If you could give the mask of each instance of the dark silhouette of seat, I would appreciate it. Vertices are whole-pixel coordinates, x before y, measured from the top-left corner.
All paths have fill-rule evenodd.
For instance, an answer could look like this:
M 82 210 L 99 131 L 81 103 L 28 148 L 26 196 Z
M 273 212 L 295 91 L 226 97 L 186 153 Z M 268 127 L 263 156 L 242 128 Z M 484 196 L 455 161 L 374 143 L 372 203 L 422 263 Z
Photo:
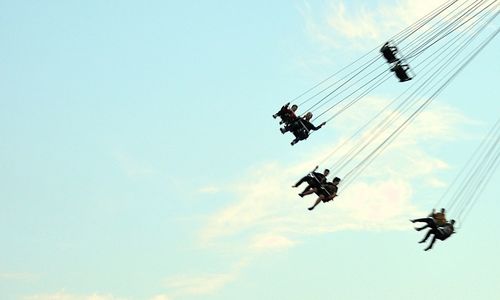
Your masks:
M 393 46 L 390 45 L 389 42 L 386 42 L 382 47 L 380 50 L 380 51 L 389 64 L 390 63 L 398 62 L 399 60 L 396 56 L 396 54 L 398 51 L 397 47 Z
M 393 71 L 400 82 L 404 82 L 408 81 L 412 79 L 413 78 L 409 76 L 407 72 L 409 69 L 409 65 L 407 64 L 402 64 L 399 60 L 391 69 L 391 71 Z

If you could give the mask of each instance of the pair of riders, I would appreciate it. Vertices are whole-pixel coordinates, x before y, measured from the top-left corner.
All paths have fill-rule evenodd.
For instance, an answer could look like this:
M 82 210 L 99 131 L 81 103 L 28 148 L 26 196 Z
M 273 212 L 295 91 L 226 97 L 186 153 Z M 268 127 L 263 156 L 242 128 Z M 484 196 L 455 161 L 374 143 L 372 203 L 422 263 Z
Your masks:
M 294 134 L 295 138 L 291 143 L 292 146 L 299 142 L 299 141 L 307 139 L 311 130 L 317 130 L 327 123 L 325 122 L 321 123 L 319 126 L 315 126 L 311 123 L 311 119 L 313 115 L 311 112 L 307 112 L 303 117 L 297 117 L 295 113 L 298 108 L 297 104 L 290 107 L 288 102 L 277 113 L 273 115 L 273 119 L 279 117 L 281 118 L 280 124 L 284 124 L 284 127 L 279 129 L 283 134 L 287 132 L 291 132 Z
M 422 227 L 414 229 L 418 231 L 428 228 L 430 228 L 424 237 L 419 243 L 424 243 L 432 234 L 433 236 L 431 242 L 428 247 L 424 249 L 426 251 L 431 250 L 437 238 L 438 239 L 443 241 L 449 238 L 454 232 L 455 234 L 454 228 L 455 220 L 451 220 L 448 222 L 445 215 L 445 210 L 443 207 L 440 212 L 436 212 L 434 208 L 431 213 L 428 217 L 424 218 L 409 220 L 413 223 L 418 222 L 422 222 L 427 224 Z
M 398 78 L 400 82 L 404 82 L 413 79 L 409 77 L 406 71 L 410 69 L 408 64 L 402 64 L 401 60 L 395 56 L 398 51 L 397 47 L 389 45 L 389 42 L 387 42 L 381 47 L 380 51 L 389 64 L 394 64 L 390 70 L 395 73 L 396 77 Z
M 308 186 L 298 195 L 301 197 L 315 193 L 318 197 L 312 207 L 307 208 L 312 211 L 319 203 L 324 202 L 328 202 L 332 200 L 337 196 L 338 186 L 340 178 L 336 177 L 330 182 L 327 181 L 327 177 L 330 171 L 326 168 L 323 173 L 314 172 L 318 169 L 318 165 L 314 170 L 307 175 L 302 178 L 294 185 L 292 187 L 296 188 L 302 184 L 302 183 L 307 182 Z

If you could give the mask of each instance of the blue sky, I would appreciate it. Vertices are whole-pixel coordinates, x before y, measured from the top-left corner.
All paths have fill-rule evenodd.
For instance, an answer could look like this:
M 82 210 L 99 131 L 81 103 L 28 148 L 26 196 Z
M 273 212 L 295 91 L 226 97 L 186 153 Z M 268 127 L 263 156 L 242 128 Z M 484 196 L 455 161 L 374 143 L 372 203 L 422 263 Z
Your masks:
M 322 1 L 202 1 L 190 3 L 170 1 L 5 1 L 0 3 L 0 66 L 0 180 L 0 294 L 2 299 L 75 300 L 143 299 L 152 300 L 203 299 L 367 299 L 490 299 L 500 292 L 498 216 L 499 172 L 494 176 L 463 228 L 452 238 L 425 254 L 408 219 L 429 211 L 500 114 L 497 92 L 499 39 L 492 42 L 387 152 L 367 170 L 368 177 L 360 180 L 333 205 L 321 205 L 312 213 L 305 209 L 314 199 L 300 199 L 289 186 L 357 127 L 366 113 L 374 113 L 392 93 L 380 91 L 367 99 L 364 105 L 329 125 L 306 142 L 290 148 L 290 136 L 281 136 L 271 115 L 286 101 L 356 58 L 434 7 L 436 1 Z

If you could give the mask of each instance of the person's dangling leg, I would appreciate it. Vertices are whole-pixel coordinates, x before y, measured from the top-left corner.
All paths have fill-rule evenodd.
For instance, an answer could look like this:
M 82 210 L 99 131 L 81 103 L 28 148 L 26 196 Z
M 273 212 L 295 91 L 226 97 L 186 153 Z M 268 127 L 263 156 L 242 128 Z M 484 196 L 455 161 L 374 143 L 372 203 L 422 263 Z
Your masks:
M 431 227 L 427 224 L 425 225 L 424 226 L 419 228 L 415 228 L 415 230 L 420 231 L 422 230 Z
M 315 193 L 316 190 L 313 188 L 310 189 L 299 194 L 300 197 L 301 195 L 301 197 Z
M 436 240 L 436 236 L 434 235 L 432 240 L 428 247 L 425 249 L 424 250 L 424 251 L 428 251 L 428 250 L 432 249 L 433 246 Z
M 312 194 L 313 190 L 312 192 L 313 187 L 310 185 L 308 185 L 303 191 L 301 194 L 306 195 L 306 192 L 307 194 L 310 190 Z
M 422 218 L 410 220 L 412 223 L 419 222 L 423 222 L 427 223 L 427 225 L 433 229 L 437 229 L 437 227 L 433 218 L 427 217 L 426 218 Z
M 303 183 L 307 181 L 308 181 L 308 176 L 305 176 L 303 177 L 294 185 L 291 187 L 297 187 L 299 186 Z
M 312 210 L 321 202 L 323 197 L 322 196 L 318 197 L 318 198 L 312 207 L 309 207 L 308 210 Z
M 420 243 L 424 243 L 430 236 L 433 232 L 432 230 L 429 230 L 425 236 L 421 241 L 418 242 Z

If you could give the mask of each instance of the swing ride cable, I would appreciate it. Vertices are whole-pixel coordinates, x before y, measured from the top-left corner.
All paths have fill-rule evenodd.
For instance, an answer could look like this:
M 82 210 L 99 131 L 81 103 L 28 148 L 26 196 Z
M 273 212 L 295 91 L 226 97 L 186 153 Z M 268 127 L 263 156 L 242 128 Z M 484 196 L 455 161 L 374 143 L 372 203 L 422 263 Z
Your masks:
M 488 13 L 486 13 L 479 18 L 478 18 L 472 23 L 467 26 L 462 33 L 454 37 L 447 43 L 449 45 L 445 48 L 447 49 L 451 47 L 450 46 L 455 44 L 460 39 L 467 36 L 466 32 L 468 32 L 478 24 L 482 22 L 488 15 Z M 417 68 L 419 64 L 425 61 L 434 56 L 435 52 L 433 52 L 426 58 L 419 62 L 414 69 Z M 484 27 L 480 27 L 480 29 L 470 35 L 478 34 L 481 30 Z M 487 24 L 488 24 L 495 19 L 496 15 L 495 14 Z
M 468 201 L 471 197 L 471 190 L 473 193 L 475 187 L 479 184 L 477 182 L 481 177 L 480 175 L 485 167 L 485 162 L 487 162 L 493 154 L 496 146 L 497 146 L 500 139 L 500 136 L 498 136 L 495 141 L 492 145 L 485 148 L 484 153 L 477 158 L 477 161 L 470 172 L 471 181 L 463 184 L 456 191 L 452 198 L 451 203 L 449 207 L 449 211 L 454 211 L 455 205 L 456 205 L 458 213 L 463 211 L 464 206 L 466 206 Z M 458 216 L 461 214 L 459 213 L 456 215 Z
M 388 71 L 384 70 L 378 74 L 373 78 L 367 82 L 363 84 L 360 88 L 356 89 L 350 94 L 348 96 L 344 97 L 328 108 L 315 117 L 313 121 L 317 119 L 327 113 L 338 105 L 342 103 L 351 96 L 369 84 L 373 81 L 376 80 L 387 72 Z M 363 79 L 374 72 L 378 69 L 374 69 L 352 85 L 349 88 L 360 82 Z M 330 101 L 327 101 L 323 103 L 323 104 L 316 108 L 316 110 L 322 107 Z M 340 95 L 343 92 L 347 90 L 347 89 L 337 94 L 336 96 Z M 333 99 L 334 97 L 330 98 Z M 385 65 L 385 63 L 382 64 Z
M 405 48 L 407 48 L 410 54 L 422 48 L 423 44 L 424 46 L 425 44 L 423 41 L 427 39 L 428 40 L 431 35 L 435 34 L 435 32 L 443 28 L 448 24 L 453 21 L 453 17 L 447 18 L 454 13 L 459 14 L 460 12 L 456 13 L 457 10 L 467 3 L 468 2 L 463 2 L 453 10 L 449 12 L 449 13 L 423 33 L 416 39 L 407 45 Z
M 434 205 L 435 208 L 439 207 L 439 206 L 454 187 L 455 185 L 470 167 L 473 161 L 477 156 L 484 146 L 489 139 L 491 135 L 495 132 L 495 128 L 500 124 L 500 118 L 490 130 L 480 144 L 475 150 L 468 160 L 462 168 L 457 176 L 456 176 L 443 194 Z M 447 205 L 448 209 L 451 209 L 450 205 Z
M 499 33 L 500 29 L 497 29 L 494 33 L 489 36 L 481 45 L 477 47 L 470 57 L 464 59 L 464 63 L 458 67 L 458 69 L 435 91 L 425 102 L 420 105 L 418 109 L 411 114 L 407 119 L 376 148 L 364 159 L 359 163 L 348 173 L 344 177 L 344 179 L 347 178 L 357 170 L 362 170 L 367 167 L 369 163 L 385 149 L 394 139 L 394 138 L 398 136 L 419 113 L 423 111 L 424 108 L 428 106 L 433 99 L 438 95 L 455 79 L 458 74 L 462 72 L 465 68 L 495 37 Z
M 432 73 L 433 75 L 429 78 L 413 92 L 401 103 L 400 103 L 396 109 L 381 122 L 379 124 L 376 128 L 371 131 L 371 136 L 368 141 L 360 140 L 357 145 L 354 145 L 348 153 L 337 162 L 336 166 L 338 173 L 351 161 L 370 144 L 383 132 L 387 129 L 390 124 L 396 119 L 399 111 L 403 110 L 403 114 L 413 106 L 415 102 L 412 103 L 418 95 L 414 95 L 428 85 L 429 85 L 432 79 L 438 75 L 438 72 L 434 71 L 441 69 L 441 66 L 434 65 L 435 69 L 429 70 L 425 75 Z M 448 45 L 448 47 L 442 49 L 441 53 L 437 56 L 438 58 L 446 52 L 457 40 L 455 42 Z M 451 61 L 454 57 L 451 59 L 450 59 L 441 65 L 446 65 L 448 61 Z M 467 44 L 463 43 L 460 47 L 465 47 Z M 427 67 L 433 63 L 431 62 L 426 65 Z M 357 150 L 356 154 L 353 155 L 353 152 Z M 398 98 L 403 96 L 404 94 L 399 95 Z M 364 141 L 365 145 L 361 146 Z M 449 53 L 448 56 L 453 53 Z M 350 159 L 346 159 L 350 156 Z M 415 97 L 412 99 L 413 95 Z M 382 126 L 383 128 L 379 130 Z M 457 55 L 455 52 L 455 56 Z
M 445 3 L 427 14 L 420 19 L 415 22 L 392 37 L 390 39 L 395 39 L 399 36 L 404 34 L 408 31 L 411 31 L 415 26 L 417 29 L 406 35 L 403 40 L 407 38 L 413 34 L 417 30 L 429 22 L 458 0 L 453 1 L 448 1 L 452 3 L 448 5 Z M 374 48 L 353 62 L 348 65 L 344 67 L 340 70 L 329 76 L 293 99 L 289 102 L 294 102 L 329 80 L 340 73 L 358 62 L 367 56 L 375 50 L 380 49 L 381 45 Z M 299 106 L 303 105 L 311 100 L 323 92 L 327 89 L 332 86 L 332 85 L 300 103 Z M 344 77 L 345 79 L 349 74 Z M 446 6 L 443 8 L 441 7 Z
M 487 184 L 497 167 L 498 159 L 500 155 L 500 152 L 497 150 L 496 154 L 491 154 L 491 157 L 488 157 L 488 160 L 484 161 L 480 174 L 476 174 L 476 180 L 467 183 L 467 185 L 471 185 L 475 187 L 470 190 L 468 194 L 469 198 L 465 199 L 465 196 L 460 198 L 464 198 L 465 200 L 462 200 L 461 206 L 459 212 L 455 214 L 455 219 L 461 221 L 462 224 L 465 216 L 464 214 L 465 212 L 469 213 L 470 210 L 475 203 Z
M 488 173 L 485 177 L 481 183 L 481 186 L 479 190 L 475 193 L 471 203 L 468 208 L 464 213 L 464 217 L 460 217 L 462 227 L 470 212 L 477 202 L 480 196 L 483 192 L 487 184 L 491 179 L 498 167 L 500 163 L 500 153 L 497 153 L 497 154 L 488 171 Z
M 480 174 L 474 175 L 478 177 L 476 181 L 470 184 L 474 186 L 468 193 L 469 198 L 466 198 L 467 202 L 465 200 L 456 218 L 462 220 L 462 216 L 465 212 L 474 202 L 477 198 L 479 193 L 477 192 L 483 190 L 488 181 L 487 180 L 496 169 L 496 165 L 500 154 L 497 149 L 496 155 L 492 153 L 488 160 L 484 162 L 485 167 L 483 167 Z M 494 145 L 497 146 L 498 142 Z
M 378 54 L 374 59 L 370 61 L 366 64 L 359 67 L 347 75 L 343 78 L 335 82 L 327 87 L 311 97 L 315 97 L 327 90 L 336 84 L 344 79 L 349 75 L 359 70 L 359 71 L 346 81 L 322 98 L 311 107 L 304 111 L 313 111 L 313 112 L 317 110 L 324 105 L 332 100 L 335 97 L 331 95 L 339 90 L 339 89 L 352 80 L 366 69 L 366 66 L 371 66 L 379 58 Z M 336 94 L 335 96 L 337 96 L 346 90 L 350 88 L 370 74 L 375 70 L 372 70 L 371 72 L 364 76 L 353 84 Z M 335 107 L 346 99 L 341 99 L 328 109 L 327 111 Z M 331 98 L 318 107 L 316 109 L 315 107 L 326 99 L 331 96 Z M 426 24 L 436 16 L 445 10 L 440 11 L 426 22 L 424 23 Z M 327 112 L 323 112 L 323 114 Z M 317 119 L 318 117 L 314 118 Z
M 417 56 L 447 36 L 452 33 L 456 31 L 456 30 L 464 25 L 481 13 L 485 11 L 492 5 L 496 3 L 496 1 L 494 1 L 487 6 L 480 10 L 479 12 L 472 16 L 468 19 L 449 31 L 441 37 L 435 41 L 433 42 L 425 48 L 416 53 L 412 55 L 409 55 L 408 58 L 412 58 Z
M 436 31 L 437 30 L 446 24 L 446 21 L 449 16 L 454 13 L 463 6 L 466 2 L 461 3 L 461 4 L 454 8 L 445 15 L 441 17 L 442 18 L 436 20 L 435 24 L 434 24 L 424 31 L 420 33 L 417 37 L 408 43 L 409 44 L 404 47 L 410 49 L 410 47 L 414 47 L 414 45 L 419 45 L 421 42 L 423 40 L 432 34 L 432 32 Z M 398 41 L 398 45 L 402 43 L 402 41 Z
M 364 147 L 360 147 L 363 141 L 358 142 L 358 144 L 353 146 L 350 152 L 346 154 L 339 160 L 335 166 L 338 168 L 338 164 L 341 164 L 339 172 L 345 165 L 351 161 L 375 139 L 379 134 L 385 130 L 392 121 L 393 120 L 389 120 L 391 116 L 396 114 L 403 106 L 406 102 L 403 102 L 388 116 L 372 131 L 372 136 L 369 141 L 365 143 Z M 472 42 L 472 40 L 495 18 L 491 18 L 488 22 L 485 23 L 482 27 L 477 30 L 475 34 L 468 38 L 468 40 L 464 42 L 459 46 L 459 50 L 455 52 L 455 53 L 451 59 L 448 59 L 448 61 L 452 61 L 460 52 L 464 50 L 466 46 Z M 445 51 L 458 41 L 457 37 L 455 37 L 455 41 L 449 44 L 447 48 L 444 48 L 444 50 L 438 57 L 442 55 Z M 404 101 L 408 101 L 412 95 L 420 89 L 424 89 L 422 84 L 417 90 L 407 97 L 408 98 Z M 386 121 L 386 125 L 378 134 L 374 133 L 382 126 Z M 352 156 L 353 150 L 358 150 L 356 154 Z M 346 163 L 345 159 L 351 155 L 351 157 Z M 439 73 L 435 72 L 434 77 Z M 441 70 L 441 67 L 436 68 Z M 431 77 L 427 82 L 433 78 Z M 409 109 L 407 108 L 405 112 Z M 399 97 L 403 95 L 397 96 Z
M 441 28 L 437 28 L 436 32 L 428 39 L 412 49 L 407 55 L 408 57 L 412 57 L 415 53 L 419 51 L 421 52 L 433 45 L 433 40 L 435 44 L 435 42 L 439 41 L 439 36 L 445 34 L 448 29 L 448 33 L 454 32 L 457 26 L 461 22 L 467 17 L 475 12 L 486 0 L 476 0 L 463 10 L 459 12 L 454 16 L 452 17 L 451 21 L 445 23 L 445 25 Z
M 442 86 L 438 91 L 432 95 L 429 99 L 430 100 L 442 91 L 446 85 L 450 83 L 465 67 L 468 63 L 474 59 L 477 54 L 481 52 L 488 43 L 498 34 L 499 30 L 497 30 L 481 45 L 477 48 L 473 55 L 469 57 L 466 61 Z M 369 165 L 367 164 L 363 166 L 363 167 L 353 178 L 349 183 L 344 185 L 349 185 L 354 179 L 357 175 L 358 176 L 361 171 Z M 380 152 L 372 158 L 369 162 L 370 164 L 376 156 L 381 153 Z M 418 111 L 411 115 L 409 119 L 415 115 Z M 421 107 L 425 107 L 425 103 L 426 104 L 430 102 L 425 102 Z M 379 149 L 375 149 L 372 153 L 376 152 Z M 383 147 L 386 148 L 387 145 Z M 358 164 L 361 165 L 362 163 Z
M 386 74 L 385 78 L 383 78 L 370 86 L 354 99 L 345 106 L 352 106 L 353 104 L 361 99 L 376 88 L 381 84 L 386 81 L 390 76 L 390 74 Z M 384 74 L 382 73 L 376 77 L 369 81 L 366 85 L 380 77 L 380 76 Z M 339 114 L 349 107 L 344 107 L 337 114 Z M 359 91 L 361 89 L 359 89 L 352 93 L 347 97 L 349 97 L 354 93 Z M 328 120 L 323 123 L 325 123 L 333 119 L 333 117 Z M 314 131 L 313 131 L 308 134 L 310 135 L 314 133 Z
M 384 82 L 392 76 L 391 74 L 386 74 L 385 78 L 383 78 L 377 82 L 368 89 L 368 91 L 364 92 L 352 100 L 336 113 L 326 120 L 325 122 L 329 122 L 330 121 L 336 117 L 356 103 L 360 100 L 370 92 L 374 90 L 374 89 L 378 87 Z M 380 76 L 384 74 L 382 73 L 375 78 L 371 80 L 370 81 L 370 82 L 380 77 Z M 356 91 L 347 96 L 349 97 L 358 91 Z
M 397 41 L 398 45 L 399 44 L 403 42 L 417 31 L 430 22 L 436 17 L 446 10 L 451 6 L 455 4 L 459 0 L 452 0 L 444 3 L 439 7 L 435 10 L 440 10 L 436 13 L 425 22 L 423 22 L 412 31 L 406 36 Z M 396 36 L 392 39 L 396 40 Z M 439 8 L 444 7 L 441 9 Z
M 330 97 L 330 96 L 352 80 L 364 71 L 366 70 L 365 65 L 363 65 L 358 68 L 352 72 L 347 75 L 349 75 L 355 72 L 357 72 L 345 81 L 342 84 L 331 91 L 325 96 L 323 97 L 309 108 L 304 111 L 310 111 L 312 110 L 318 105 L 326 99 Z M 377 53 L 377 56 L 370 61 L 367 65 L 370 66 L 374 63 L 379 59 L 379 55 Z M 344 79 L 342 79 L 336 82 L 336 83 L 342 80 Z M 359 80 L 354 83 L 361 81 Z M 327 87 L 330 88 L 331 86 Z M 379 66 L 381 66 L 380 63 Z
M 354 168 L 350 173 L 354 173 L 355 174 L 354 175 L 351 180 L 346 182 L 346 180 L 344 180 L 344 186 L 348 186 L 357 177 L 385 148 L 387 148 L 388 144 L 387 144 L 377 153 L 376 153 L 379 147 L 373 151 L 372 152 L 365 160 L 369 158 L 368 163 L 367 163 L 361 168 L 357 171 L 355 173 L 353 172 Z M 481 46 L 477 48 L 477 52 L 474 53 L 465 64 L 455 72 L 454 76 L 460 72 L 464 68 L 466 64 L 472 60 L 484 47 L 488 43 L 493 39 L 496 34 L 498 34 L 498 31 L 490 37 L 486 43 Z M 448 81 L 441 87 L 443 87 L 453 79 L 453 76 L 448 79 Z M 433 100 L 431 99 L 440 92 L 440 90 L 438 90 L 429 100 Z M 426 101 L 421 107 L 424 106 L 430 102 Z M 344 178 L 349 177 L 347 174 Z M 383 142 L 385 142 L 390 138 L 388 138 Z M 358 164 L 359 165 L 357 166 L 362 165 L 363 161 L 362 163 Z M 370 159 L 369 156 L 373 156 Z M 448 74 L 450 73 L 452 72 L 448 72 Z M 409 119 L 412 117 L 411 115 Z M 400 134 L 398 132 L 398 134 L 396 136 Z M 375 155 L 371 155 L 375 153 Z
M 359 66 L 355 69 L 342 77 L 308 98 L 302 102 L 297 105 L 301 106 L 313 99 L 314 99 L 321 94 L 334 86 L 340 82 L 360 69 L 363 70 L 370 66 L 379 58 L 378 52 L 375 57 L 371 58 L 370 60 Z M 326 79 L 326 80 L 322 81 L 318 86 L 332 78 L 334 76 L 338 74 L 370 54 L 375 50 L 379 48 L 379 46 L 371 50 L 361 57 L 352 63 L 346 66 Z M 316 104 L 312 105 L 314 106 L 304 111 L 308 111 L 315 107 Z M 355 74 L 351 79 L 356 76 Z M 356 73 L 358 74 L 362 72 Z
M 445 50 L 449 49 L 452 46 L 459 41 L 459 39 L 463 37 L 464 36 L 457 36 L 452 39 L 452 43 L 448 43 L 447 47 L 443 49 Z M 467 26 L 466 30 L 468 30 L 475 26 L 477 24 L 481 22 L 487 15 L 486 14 L 482 16 L 482 17 L 475 21 L 471 24 Z M 324 159 L 323 158 L 322 163 L 335 154 L 339 148 L 338 146 L 337 148 Z M 435 52 L 428 57 L 424 59 L 421 63 L 422 63 L 432 57 L 435 57 Z M 364 128 L 370 123 L 374 120 L 372 119 L 366 124 L 359 129 Z M 349 140 L 345 140 L 340 146 L 340 148 L 344 146 L 347 142 Z M 352 138 L 358 134 L 360 130 L 357 131 L 352 137 Z M 354 150 L 357 147 L 353 147 Z M 351 104 L 352 106 L 352 102 L 351 100 Z M 407 92 L 408 90 L 404 91 Z M 444 52 L 443 50 L 442 53 Z M 429 65 L 428 63 L 427 66 Z M 384 110 L 386 109 L 385 107 Z
M 336 154 L 338 150 L 342 149 L 347 143 L 348 142 L 352 140 L 363 131 L 385 111 L 391 106 L 404 94 L 412 88 L 412 86 L 410 86 L 399 96 L 395 98 L 389 103 L 382 108 L 376 115 L 369 120 L 363 125 L 353 134 L 347 139 L 346 139 L 337 147 L 316 165 L 320 165 L 324 163 L 329 159 L 335 154 Z
M 337 91 L 346 83 L 350 81 L 364 70 L 357 73 L 344 83 L 340 86 L 325 96 L 318 102 L 306 111 L 310 111 L 314 112 L 325 105 L 327 103 L 331 101 L 336 96 L 347 90 L 352 87 L 370 74 L 376 70 L 373 70 L 364 76 L 355 83 L 346 88 L 338 93 L 334 97 L 332 94 Z M 345 100 L 345 98 L 343 98 L 337 102 L 327 110 L 323 112 L 318 116 L 313 119 L 313 121 L 319 117 L 335 107 Z M 440 11 L 431 18 L 422 24 L 427 24 L 431 20 L 438 15 L 443 11 L 456 2 L 457 1 L 452 1 L 452 3 L 447 6 Z M 323 101 L 330 96 L 332 97 L 318 107 L 314 108 L 317 105 Z M 321 93 L 332 86 L 338 82 L 336 82 L 329 86 L 320 92 Z M 357 69 L 350 74 L 356 71 L 365 66 L 362 66 Z M 374 62 L 369 62 L 370 67 Z M 317 96 L 319 93 L 318 93 L 314 96 Z M 378 59 L 378 55 L 377 57 L 376 59 Z M 341 110 L 344 111 L 345 109 Z
M 324 122 L 328 122 L 330 121 L 351 106 L 356 102 L 358 101 L 363 97 L 357 97 L 356 99 L 351 101 L 338 112 Z M 485 14 L 482 16 L 473 23 L 469 25 L 466 29 L 469 29 L 482 21 L 487 15 L 488 14 Z M 453 43 L 448 45 L 445 49 L 448 49 L 458 41 L 462 36 L 458 35 L 452 39 Z M 331 108 L 325 111 L 319 115 L 314 119 L 316 119 L 320 117 L 334 107 L 331 107 Z M 422 61 L 420 63 L 424 62 L 435 55 L 435 53 L 433 53 Z M 347 98 L 349 97 L 356 92 L 358 91 L 356 90 L 348 96 L 341 101 L 343 101 Z M 374 89 L 370 89 L 371 92 Z M 376 75 L 379 76 L 381 75 Z
M 410 55 L 415 51 L 421 48 L 434 38 L 441 32 L 445 29 L 450 26 L 460 18 L 460 16 L 466 14 L 473 6 L 485 1 L 486 0 L 476 0 L 465 7 L 461 7 L 467 4 L 467 1 L 462 2 L 460 5 L 450 12 L 440 20 L 426 32 L 425 32 L 415 40 L 415 43 L 412 43 L 406 47 L 409 50 L 408 55 Z M 410 49 L 410 45 L 412 46 Z

